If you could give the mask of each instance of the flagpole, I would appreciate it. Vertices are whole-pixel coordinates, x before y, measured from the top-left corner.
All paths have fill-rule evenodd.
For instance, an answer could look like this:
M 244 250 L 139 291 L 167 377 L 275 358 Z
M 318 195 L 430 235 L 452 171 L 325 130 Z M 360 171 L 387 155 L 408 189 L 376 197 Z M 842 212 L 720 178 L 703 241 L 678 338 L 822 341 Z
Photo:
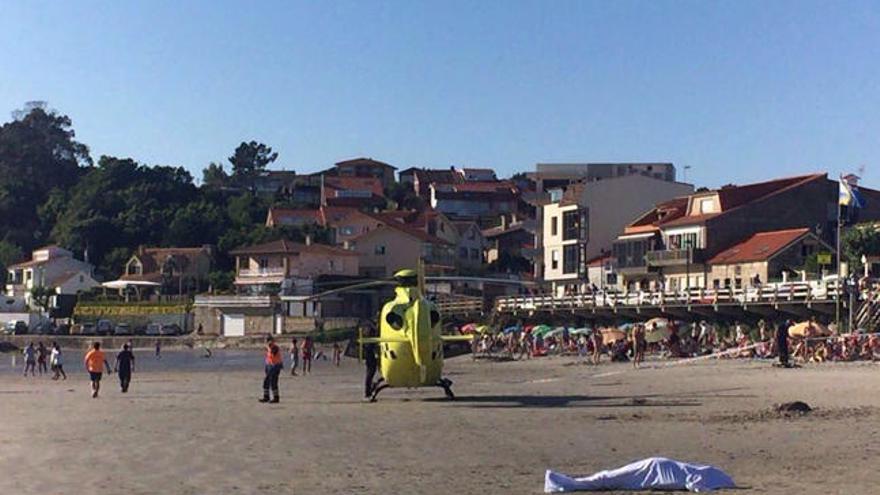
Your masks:
M 835 323 L 837 332 L 842 333 L 840 317 L 840 292 L 842 280 L 841 279 L 841 239 L 842 207 L 838 200 L 837 217 L 836 250 L 837 272 L 835 294 Z

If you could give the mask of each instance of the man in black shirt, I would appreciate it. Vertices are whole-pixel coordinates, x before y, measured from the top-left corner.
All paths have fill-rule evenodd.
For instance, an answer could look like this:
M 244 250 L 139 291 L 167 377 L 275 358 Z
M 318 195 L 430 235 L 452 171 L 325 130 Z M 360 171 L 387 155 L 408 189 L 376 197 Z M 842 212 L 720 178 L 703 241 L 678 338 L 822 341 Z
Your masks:
M 363 351 L 366 369 L 365 376 L 364 400 L 370 400 L 372 396 L 374 385 L 373 381 L 379 365 L 379 348 L 378 344 L 372 343 L 363 344 Z M 372 322 L 364 322 L 364 329 L 363 336 L 367 338 L 374 338 L 378 336 L 375 326 Z
M 787 368 L 790 367 L 789 359 L 788 336 L 789 327 L 791 326 L 791 320 L 786 320 L 777 327 L 776 336 L 776 346 L 780 365 Z
M 125 344 L 122 351 L 117 354 L 115 367 L 119 378 L 122 393 L 127 393 L 131 379 L 131 375 L 134 369 L 134 363 L 135 359 L 134 355 L 131 351 L 129 345 Z

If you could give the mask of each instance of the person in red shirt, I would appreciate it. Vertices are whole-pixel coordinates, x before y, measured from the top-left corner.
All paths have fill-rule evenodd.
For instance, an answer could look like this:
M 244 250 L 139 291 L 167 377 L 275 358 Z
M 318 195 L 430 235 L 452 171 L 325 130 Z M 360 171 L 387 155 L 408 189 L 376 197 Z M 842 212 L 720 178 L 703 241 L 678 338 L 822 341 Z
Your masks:
M 268 336 L 266 340 L 265 369 L 265 376 L 263 384 L 263 396 L 259 402 L 267 403 L 269 402 L 276 403 L 280 402 L 279 391 L 279 377 L 283 367 L 283 355 L 278 345 L 276 345 L 272 336 Z M 270 399 L 270 389 L 274 397 Z
M 113 371 L 105 357 L 104 353 L 100 348 L 100 342 L 94 342 L 91 350 L 86 353 L 84 360 L 85 366 L 90 375 L 92 394 L 92 398 L 97 398 L 100 387 L 100 382 L 104 369 L 105 364 L 109 373 Z

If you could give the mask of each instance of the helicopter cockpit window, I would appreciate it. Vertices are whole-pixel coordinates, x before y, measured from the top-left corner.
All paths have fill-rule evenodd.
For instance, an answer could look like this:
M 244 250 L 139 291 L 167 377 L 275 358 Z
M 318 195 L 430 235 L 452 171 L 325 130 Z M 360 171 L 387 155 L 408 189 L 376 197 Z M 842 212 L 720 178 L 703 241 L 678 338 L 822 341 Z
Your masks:
M 400 330 L 404 324 L 404 319 L 398 314 L 392 311 L 390 311 L 385 318 L 386 322 L 393 328 L 396 330 Z

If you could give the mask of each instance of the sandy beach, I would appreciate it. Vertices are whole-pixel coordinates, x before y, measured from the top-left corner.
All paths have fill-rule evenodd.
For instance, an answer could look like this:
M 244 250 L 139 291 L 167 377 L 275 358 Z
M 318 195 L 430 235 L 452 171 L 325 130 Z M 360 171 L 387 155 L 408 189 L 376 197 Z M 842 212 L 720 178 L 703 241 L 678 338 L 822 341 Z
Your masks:
M 0 355 L 0 493 L 33 494 L 128 493 L 132 494 L 271 493 L 541 493 L 546 468 L 582 475 L 653 455 L 714 464 L 726 470 L 748 493 L 857 494 L 875 492 L 880 475 L 873 464 L 880 449 L 878 365 L 867 363 L 814 365 L 792 370 L 772 368 L 769 363 L 727 360 L 667 367 L 658 361 L 636 372 L 627 364 L 582 365 L 573 358 L 555 358 L 518 362 L 475 361 L 466 356 L 448 360 L 447 369 L 459 399 L 448 403 L 439 389 L 387 390 L 376 404 L 360 403 L 362 370 L 356 361 L 347 358 L 339 369 L 321 361 L 309 377 L 281 377 L 282 404 L 258 404 L 262 375 L 260 351 L 218 351 L 213 359 L 202 359 L 198 351 L 166 352 L 160 362 L 147 351 L 138 352 L 139 366 L 129 394 L 120 394 L 115 375 L 106 377 L 100 399 L 89 398 L 87 377 L 72 352 L 66 357 L 70 379 L 64 382 L 22 377 L 9 368 L 10 355 Z M 804 400 L 816 409 L 805 417 L 783 418 L 769 411 L 776 402 Z

